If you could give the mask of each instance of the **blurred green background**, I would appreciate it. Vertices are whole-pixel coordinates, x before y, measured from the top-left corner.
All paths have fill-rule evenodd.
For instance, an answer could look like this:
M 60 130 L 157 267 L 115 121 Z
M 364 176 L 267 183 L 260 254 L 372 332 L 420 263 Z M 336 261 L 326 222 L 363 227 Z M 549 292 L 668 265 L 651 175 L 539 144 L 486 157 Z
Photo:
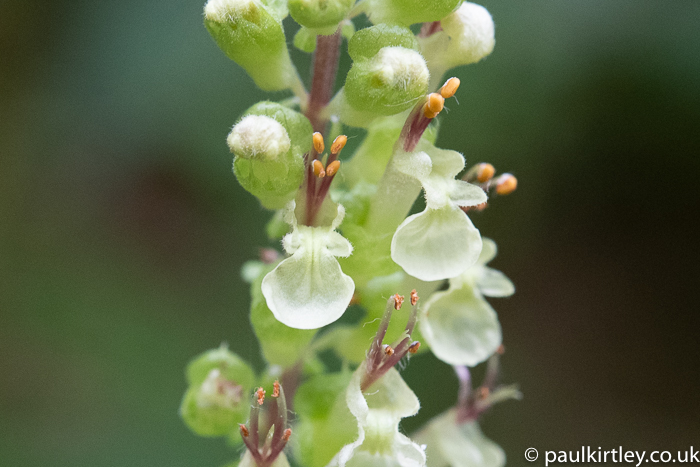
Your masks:
M 218 50 L 202 25 L 202 1 L 3 1 L 0 5 L 0 466 L 218 466 L 236 456 L 221 441 L 197 438 L 178 420 L 177 409 L 185 387 L 183 368 L 190 357 L 223 341 L 259 368 L 263 365 L 247 319 L 248 291 L 239 277 L 240 265 L 268 244 L 262 233 L 267 214 L 236 183 L 224 137 L 242 111 L 265 96 Z M 700 1 L 546 1 L 505 2 L 485 1 L 496 21 L 497 45 L 493 55 L 480 64 L 457 70 L 463 86 L 443 121 L 439 145 L 462 151 L 469 162 L 487 161 L 517 176 L 521 184 L 514 195 L 497 199 L 473 222 L 501 246 L 495 265 L 515 281 L 516 296 L 494 302 L 505 331 L 504 381 L 520 383 L 526 399 L 497 407 L 483 419 L 486 433 L 506 448 L 510 465 L 527 465 L 522 456 L 526 448 L 561 450 L 585 446 L 647 450 L 687 449 L 700 443 L 698 282 L 700 109 Z M 403 374 L 423 401 L 422 413 L 403 424 L 408 432 L 454 402 L 456 383 L 448 367 L 427 356 L 413 359 Z M 295 52 L 304 75 L 310 58 Z

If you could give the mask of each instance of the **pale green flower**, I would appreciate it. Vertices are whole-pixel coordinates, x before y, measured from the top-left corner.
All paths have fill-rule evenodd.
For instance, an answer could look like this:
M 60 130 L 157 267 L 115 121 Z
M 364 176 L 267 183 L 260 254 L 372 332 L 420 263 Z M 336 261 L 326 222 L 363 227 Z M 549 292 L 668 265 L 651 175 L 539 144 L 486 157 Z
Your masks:
M 335 230 L 342 221 L 345 209 L 339 204 L 337 216 L 330 226 L 320 226 L 314 227 L 297 224 L 294 214 L 294 202 L 288 208 L 287 218 L 293 230 L 283 238 L 282 243 L 285 251 L 292 256 L 285 259 L 263 279 L 261 288 L 268 306 L 278 320 L 289 327 L 300 329 L 316 329 L 336 321 L 345 311 L 354 293 L 354 282 L 350 277 L 343 273 L 336 257 L 348 257 L 352 252 L 352 245 Z
M 463 273 L 477 261 L 482 247 L 481 236 L 470 220 L 460 207 L 474 206 L 488 201 L 485 192 L 477 186 L 460 180 L 455 180 L 455 176 L 464 168 L 465 162 L 463 156 L 455 151 L 438 149 L 428 142 L 421 140 L 413 153 L 395 154 L 395 167 L 400 171 L 419 180 L 425 192 L 426 208 L 423 212 L 407 217 L 398 227 L 391 242 L 391 258 L 409 274 L 424 281 L 432 281 L 455 277 Z
M 483 296 L 496 297 L 505 297 L 514 294 L 514 285 L 502 272 L 484 266 L 496 256 L 496 245 L 491 239 L 484 239 L 482 252 L 476 264 L 458 277 L 451 279 L 447 290 L 432 294 L 422 309 L 419 322 L 420 330 L 435 355 L 441 360 L 454 365 L 474 366 L 485 360 L 497 350 L 502 341 L 501 329 L 496 313 Z
M 357 418 L 358 428 L 358 438 L 355 442 L 344 446 L 327 467 L 421 467 L 425 465 L 426 457 L 423 449 L 399 431 L 399 424 L 402 418 L 415 415 L 420 407 L 418 399 L 393 367 L 370 387 L 365 394 L 361 389 L 362 376 L 366 373 L 366 363 L 362 363 L 354 373 L 346 393 L 346 400 L 349 410 Z
M 460 424 L 457 420 L 457 409 L 454 408 L 434 418 L 421 430 L 414 437 L 417 443 L 426 444 L 427 467 L 504 467 L 506 459 L 503 449 L 491 440 L 483 435 L 477 421 L 471 420 Z

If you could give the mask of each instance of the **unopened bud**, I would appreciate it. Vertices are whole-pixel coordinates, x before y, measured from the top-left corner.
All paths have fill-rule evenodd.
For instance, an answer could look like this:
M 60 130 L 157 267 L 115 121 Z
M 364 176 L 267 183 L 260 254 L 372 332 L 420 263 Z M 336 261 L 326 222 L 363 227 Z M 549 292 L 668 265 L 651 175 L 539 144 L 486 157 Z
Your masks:
M 383 47 L 402 47 L 407 49 L 418 50 L 418 43 L 415 36 L 409 28 L 395 25 L 382 24 L 378 24 L 373 26 L 361 29 L 355 33 L 348 43 L 348 52 L 353 61 L 357 61 L 363 59 L 372 59 Z
M 345 18 L 355 2 L 355 0 L 289 0 L 287 4 L 289 9 L 290 14 L 295 21 L 304 27 L 316 30 L 320 33 L 331 34 L 336 30 L 339 23 Z
M 427 66 L 421 54 L 413 50 L 401 47 L 383 47 L 373 58 L 355 61 L 347 77 L 344 90 L 346 100 L 353 109 L 377 115 L 393 115 L 412 107 L 416 101 L 426 94 L 428 88 L 429 74 Z
M 280 20 L 275 16 L 274 11 L 258 0 L 209 0 L 204 8 L 205 25 L 214 39 L 227 56 L 243 67 L 261 89 L 271 91 L 290 88 L 298 78 L 288 54 L 284 32 Z
M 417 23 L 439 21 L 452 12 L 460 4 L 462 0 L 368 0 L 368 15 L 373 23 L 383 23 L 409 25 Z
M 517 187 L 517 181 L 516 177 L 511 174 L 507 173 L 501 175 L 495 180 L 496 188 L 496 193 L 500 195 L 507 195 L 513 192 Z
M 227 138 L 227 142 L 231 151 L 237 156 L 246 159 L 274 160 L 289 152 L 291 143 L 290 139 L 284 127 L 274 119 L 266 116 L 258 115 L 248 115 L 235 125 Z

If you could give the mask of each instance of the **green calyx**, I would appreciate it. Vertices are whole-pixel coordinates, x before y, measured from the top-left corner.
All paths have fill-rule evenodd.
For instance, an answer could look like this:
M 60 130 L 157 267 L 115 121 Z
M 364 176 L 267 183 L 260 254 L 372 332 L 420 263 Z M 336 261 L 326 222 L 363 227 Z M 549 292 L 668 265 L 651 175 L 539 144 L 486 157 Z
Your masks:
M 294 197 L 303 179 L 304 171 L 303 154 L 311 150 L 312 138 L 312 128 L 308 119 L 296 111 L 277 103 L 263 101 L 248 109 L 239 123 L 235 126 L 228 138 L 229 145 L 236 156 L 233 163 L 233 170 L 241 186 L 249 192 L 259 198 L 262 204 L 269 209 L 280 209 Z
M 289 10 L 292 17 L 296 22 L 305 27 L 310 29 L 331 28 L 335 31 L 333 27 L 338 25 L 347 15 L 354 4 L 356 0 L 289 0 L 288 5 Z
M 367 12 L 370 19 L 373 23 L 388 23 L 404 25 L 406 26 L 417 23 L 439 21 L 448 15 L 458 7 L 462 2 L 462 0 L 433 0 L 429 1 L 423 0 L 368 0 Z
M 403 47 L 390 46 L 381 48 L 372 58 L 362 58 L 355 61 L 347 77 L 344 90 L 345 98 L 351 107 L 359 111 L 385 116 L 397 114 L 409 108 L 415 104 L 416 100 L 428 92 L 429 72 L 424 59 L 417 51 Z
M 381 24 L 362 29 L 354 34 L 348 44 L 348 52 L 351 58 L 355 61 L 372 58 L 384 47 L 402 47 L 408 49 L 418 50 L 418 43 L 414 35 L 410 29 L 401 26 Z
M 223 52 L 230 58 L 243 67 L 261 89 L 271 91 L 286 89 L 292 87 L 296 78 L 296 73 L 288 54 L 285 37 L 281 22 L 279 10 L 267 6 L 257 0 L 209 0 L 205 7 L 205 26 Z
M 248 365 L 223 345 L 219 348 L 208 351 L 195 358 L 187 367 L 186 374 L 189 385 L 180 408 L 180 414 L 187 425 L 192 431 L 201 436 L 226 436 L 235 431 L 240 423 L 245 421 L 248 411 L 248 395 L 255 381 L 255 375 Z

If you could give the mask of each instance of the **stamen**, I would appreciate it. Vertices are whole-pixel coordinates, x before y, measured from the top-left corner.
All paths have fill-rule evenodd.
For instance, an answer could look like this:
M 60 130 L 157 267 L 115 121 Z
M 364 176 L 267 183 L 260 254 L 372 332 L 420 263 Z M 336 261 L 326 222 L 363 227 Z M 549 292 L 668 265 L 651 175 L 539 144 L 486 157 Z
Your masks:
M 258 405 L 263 405 L 266 391 L 261 387 L 257 389 L 256 393 L 257 397 L 257 401 Z
M 272 397 L 274 398 L 278 398 L 280 394 L 280 386 L 279 381 L 275 381 L 273 385 L 273 392 Z
M 389 345 L 384 345 L 384 353 L 389 356 L 393 355 L 394 353 L 394 349 Z
M 487 387 L 483 386 L 479 388 L 479 390 L 478 397 L 481 399 L 486 399 L 490 394 L 490 389 Z
M 323 137 L 320 132 L 314 132 L 312 137 L 313 141 L 313 145 L 315 150 L 318 154 L 322 154 L 325 148 Z
M 503 344 L 501 344 L 496 351 L 497 354 L 502 355 L 504 354 L 506 349 L 505 348 Z
M 441 88 L 440 91 L 441 96 L 446 99 L 454 96 L 456 92 L 460 85 L 460 81 L 459 78 L 453 77 L 448 79 Z
M 284 432 L 283 439 L 286 442 L 288 442 L 291 436 L 292 432 L 291 428 L 287 428 Z
M 326 167 L 326 175 L 330 177 L 334 176 L 337 172 L 339 169 L 340 165 L 340 161 L 336 160 L 332 162 Z
M 404 301 L 404 296 L 398 295 L 400 294 L 395 294 L 394 297 L 394 306 L 396 310 L 400 310 Z
M 410 294 L 410 303 L 415 306 L 419 298 L 417 293 L 415 289 L 413 289 Z
M 513 192 L 517 187 L 517 181 L 516 177 L 511 174 L 507 173 L 503 174 L 494 180 L 496 187 L 496 193 L 500 195 L 507 195 Z
M 313 171 L 315 176 L 321 178 L 325 177 L 326 173 L 323 167 L 323 164 L 318 160 L 314 160 L 313 165 Z
M 338 154 L 343 149 L 347 142 L 347 136 L 345 135 L 338 135 L 340 136 L 336 137 L 332 144 L 331 149 L 331 154 Z
M 408 352 L 409 352 L 412 354 L 416 354 L 418 351 L 420 347 L 420 342 L 418 341 L 413 342 L 408 348 Z
M 239 428 L 242 436 L 246 439 L 249 435 L 250 434 L 248 428 L 243 424 L 239 424 Z

